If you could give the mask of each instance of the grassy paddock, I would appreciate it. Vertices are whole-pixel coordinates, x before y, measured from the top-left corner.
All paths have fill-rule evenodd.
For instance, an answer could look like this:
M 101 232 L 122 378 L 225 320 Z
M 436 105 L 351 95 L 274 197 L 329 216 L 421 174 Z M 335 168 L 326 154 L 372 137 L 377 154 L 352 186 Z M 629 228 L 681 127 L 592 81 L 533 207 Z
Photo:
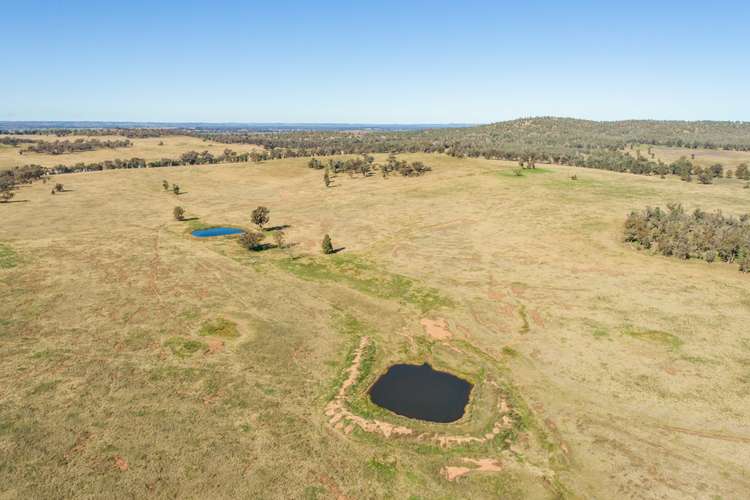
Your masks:
M 742 497 L 750 488 L 747 418 L 750 388 L 749 279 L 732 265 L 672 259 L 634 250 L 621 242 L 624 218 L 630 210 L 672 202 L 735 214 L 750 212 L 749 192 L 733 182 L 704 186 L 667 179 L 548 165 L 520 178 L 513 175 L 514 163 L 416 154 L 402 157 L 425 162 L 435 170 L 420 178 L 338 175 L 326 190 L 321 172 L 308 169 L 304 158 L 250 164 L 111 171 L 57 176 L 69 191 L 50 197 L 48 185 L 22 186 L 16 198 L 27 202 L 0 205 L 0 381 L 0 497 L 219 497 L 313 498 L 476 498 L 643 497 Z M 466 416 L 454 424 L 414 422 L 376 407 L 366 398 L 369 385 L 394 362 L 426 362 L 469 379 L 475 386 Z M 362 336 L 372 339 L 355 385 L 347 392 L 346 405 L 356 416 L 412 427 L 420 438 L 336 428 L 324 411 L 345 379 Z M 213 225 L 250 227 L 250 212 L 259 205 L 270 207 L 271 227 L 283 226 L 289 246 L 248 253 L 232 238 L 197 240 L 188 231 Z M 493 437 L 441 446 L 431 435 Z M 509 425 L 492 434 L 502 400 L 508 405 Z M 330 234 L 339 253 L 326 257 L 319 252 L 323 234 Z M 162 179 L 179 184 L 185 193 L 178 197 L 161 189 Z M 422 319 L 445 326 L 439 338 L 427 334 Z M 175 221 L 173 206 L 184 206 L 190 221 Z M 485 472 L 472 459 L 502 465 Z M 470 469 L 449 482 L 450 467 Z

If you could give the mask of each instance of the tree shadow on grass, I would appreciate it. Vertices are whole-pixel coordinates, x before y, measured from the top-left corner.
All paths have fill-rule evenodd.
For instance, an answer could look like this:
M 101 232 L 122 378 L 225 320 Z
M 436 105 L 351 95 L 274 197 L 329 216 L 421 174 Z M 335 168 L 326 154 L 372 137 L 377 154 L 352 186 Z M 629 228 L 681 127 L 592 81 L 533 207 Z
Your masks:
M 31 201 L 27 199 L 23 200 L 12 200 L 0 202 L 0 205 L 6 204 L 17 203 L 25 203 Z
M 336 248 L 330 253 L 332 254 L 336 254 L 346 249 L 346 247 L 338 247 L 340 248 Z
M 264 231 L 277 231 L 287 229 L 291 227 L 291 225 L 287 224 L 282 224 L 284 225 L 279 225 L 271 227 L 265 228 Z
M 180 220 L 182 221 L 189 221 L 198 220 L 201 218 L 197 217 L 185 217 Z

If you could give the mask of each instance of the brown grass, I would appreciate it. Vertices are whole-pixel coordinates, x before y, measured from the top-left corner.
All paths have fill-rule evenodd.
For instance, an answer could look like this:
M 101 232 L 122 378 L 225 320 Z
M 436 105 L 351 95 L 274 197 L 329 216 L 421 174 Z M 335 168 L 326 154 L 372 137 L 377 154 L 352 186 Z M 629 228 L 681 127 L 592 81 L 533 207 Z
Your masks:
M 743 497 L 750 488 L 747 415 L 750 411 L 750 281 L 733 266 L 652 256 L 621 244 L 622 223 L 628 210 L 671 202 L 734 213 L 750 212 L 750 196 L 737 184 L 696 185 L 669 179 L 552 166 L 547 173 L 514 177 L 511 163 L 412 154 L 435 169 L 421 179 L 339 176 L 329 190 L 301 158 L 253 164 L 110 171 L 56 177 L 70 191 L 51 196 L 46 185 L 22 186 L 16 198 L 29 201 L 0 206 L 0 244 L 15 264 L 0 267 L 0 454 L 0 497 L 175 497 L 358 498 L 619 497 L 658 498 Z M 376 408 L 365 397 L 370 383 L 392 363 L 419 361 L 459 374 L 476 384 L 466 416 L 454 424 L 419 423 Z M 258 204 L 271 208 L 271 225 L 285 225 L 291 249 L 246 252 L 231 238 L 191 239 L 189 228 L 217 224 L 248 227 L 250 213 Z M 325 410 L 344 380 L 362 336 L 373 340 L 342 403 L 353 415 L 415 430 L 409 435 L 382 434 L 329 426 Z M 488 440 L 443 447 L 421 435 L 485 436 L 495 430 L 501 398 L 507 398 L 513 421 Z M 181 223 L 171 217 L 176 197 L 160 188 L 164 178 L 185 190 L 178 203 L 200 219 Z M 454 336 L 437 341 L 424 334 L 422 318 L 444 318 Z M 200 335 L 219 318 L 232 318 L 232 336 Z M 319 245 L 324 232 L 346 250 L 334 256 L 320 256 Z M 471 471 L 448 482 L 446 467 L 465 467 Z M 670 345 L 631 332 L 665 332 Z M 387 288 L 366 286 L 378 272 L 387 277 Z M 413 290 L 430 290 L 434 297 L 425 303 Z M 289 252 L 303 262 L 307 267 L 291 266 Z

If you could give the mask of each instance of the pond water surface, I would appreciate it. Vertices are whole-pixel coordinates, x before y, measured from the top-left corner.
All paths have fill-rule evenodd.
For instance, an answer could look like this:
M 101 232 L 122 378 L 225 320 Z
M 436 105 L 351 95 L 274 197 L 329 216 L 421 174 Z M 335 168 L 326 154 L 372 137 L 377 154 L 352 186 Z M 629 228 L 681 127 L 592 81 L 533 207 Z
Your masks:
M 373 403 L 403 416 L 429 421 L 446 423 L 455 421 L 463 417 L 473 385 L 468 382 L 449 373 L 434 370 L 428 363 L 421 365 L 398 364 L 391 366 L 385 374 L 381 376 L 371 388 L 369 394 Z
M 225 227 L 216 227 L 214 228 L 204 229 L 200 230 L 196 230 L 191 233 L 194 236 L 200 238 L 220 236 L 238 234 L 245 232 L 242 230 L 237 228 Z

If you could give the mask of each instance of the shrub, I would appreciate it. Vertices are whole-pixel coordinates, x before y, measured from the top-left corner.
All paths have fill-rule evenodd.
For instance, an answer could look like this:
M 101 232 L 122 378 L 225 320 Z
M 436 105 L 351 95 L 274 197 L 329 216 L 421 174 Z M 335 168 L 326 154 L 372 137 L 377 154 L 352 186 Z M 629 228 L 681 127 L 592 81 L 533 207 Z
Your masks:
M 9 187 L 8 188 L 4 188 L 0 193 L 0 199 L 3 203 L 7 203 L 8 202 L 15 196 L 15 192 Z
M 273 233 L 273 238 L 277 248 L 283 249 L 285 245 L 285 234 L 283 231 L 279 230 Z
M 165 180 L 164 179 L 162 184 L 164 191 L 168 191 L 169 189 L 169 183 Z
M 172 190 L 175 195 L 179 195 L 180 193 L 180 189 L 179 185 L 175 184 L 172 185 Z
M 54 190 L 58 192 L 62 192 L 64 188 L 63 185 L 64 184 L 58 183 L 56 184 L 55 185 Z
M 260 232 L 251 231 L 247 231 L 241 235 L 239 239 L 239 243 L 244 247 L 249 250 L 257 250 L 260 248 L 260 244 L 266 236 Z
M 181 222 L 184 218 L 184 214 L 185 212 L 183 208 L 179 206 L 175 206 L 173 210 L 173 214 L 175 219 Z
M 735 177 L 742 180 L 750 180 L 750 170 L 745 162 L 736 167 L 735 173 Z
M 333 246 L 332 243 L 330 236 L 326 233 L 322 242 L 322 250 L 324 254 L 333 254 L 334 252 Z

